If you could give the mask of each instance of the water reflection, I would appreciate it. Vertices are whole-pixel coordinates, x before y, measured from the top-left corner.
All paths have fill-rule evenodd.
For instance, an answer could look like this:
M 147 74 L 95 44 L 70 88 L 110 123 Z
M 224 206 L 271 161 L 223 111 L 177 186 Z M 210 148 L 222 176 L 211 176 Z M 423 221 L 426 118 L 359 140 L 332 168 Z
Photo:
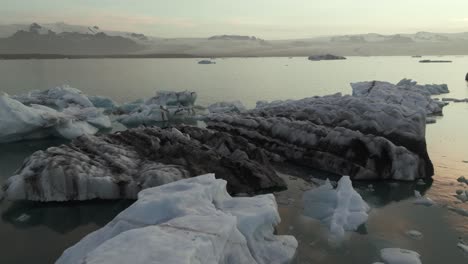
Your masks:
M 126 200 L 119 201 L 98 201 L 76 202 L 56 203 L 20 202 L 16 202 L 10 203 L 8 207 L 3 211 L 1 216 L 3 221 L 12 224 L 15 228 L 22 229 L 26 229 L 38 226 L 44 226 L 60 234 L 65 234 L 81 226 L 87 225 L 92 223 L 98 226 L 102 226 L 106 224 L 111 220 L 119 213 L 130 205 L 134 201 Z

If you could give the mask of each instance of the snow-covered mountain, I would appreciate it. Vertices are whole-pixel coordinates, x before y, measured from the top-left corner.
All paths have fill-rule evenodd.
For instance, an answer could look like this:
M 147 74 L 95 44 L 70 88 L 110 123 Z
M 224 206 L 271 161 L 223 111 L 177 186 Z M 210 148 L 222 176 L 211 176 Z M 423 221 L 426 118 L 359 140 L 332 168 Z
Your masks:
M 100 33 L 104 33 L 110 36 L 117 36 L 129 38 L 135 41 L 140 42 L 146 42 L 157 38 L 153 37 L 149 37 L 139 33 L 120 31 L 105 30 L 96 25 L 85 26 L 83 25 L 75 25 L 67 24 L 63 22 L 59 22 L 55 23 L 51 23 L 41 24 L 36 23 L 26 24 L 20 24 L 0 25 L 0 38 L 6 38 L 11 36 L 19 31 L 30 31 L 31 29 L 35 30 L 38 34 L 48 34 L 49 30 L 57 34 L 64 33 L 64 32 L 86 34 L 90 34 L 94 35 Z
M 442 33 L 420 32 L 413 34 L 397 34 L 387 35 L 374 33 L 350 35 L 345 35 L 286 40 L 266 40 L 257 36 L 248 36 L 225 34 L 202 38 L 165 38 L 149 36 L 136 32 L 114 31 L 106 30 L 97 25 L 90 25 L 86 26 L 61 23 L 41 24 L 34 23 L 30 24 L 0 25 L 0 54 L 21 54 L 28 53 L 77 55 L 87 55 L 118 54 L 144 56 L 150 54 L 154 56 L 206 56 L 210 57 L 227 56 L 305 56 L 331 54 L 350 56 L 355 55 L 364 56 L 387 55 L 461 55 L 468 54 L 468 32 L 462 33 Z

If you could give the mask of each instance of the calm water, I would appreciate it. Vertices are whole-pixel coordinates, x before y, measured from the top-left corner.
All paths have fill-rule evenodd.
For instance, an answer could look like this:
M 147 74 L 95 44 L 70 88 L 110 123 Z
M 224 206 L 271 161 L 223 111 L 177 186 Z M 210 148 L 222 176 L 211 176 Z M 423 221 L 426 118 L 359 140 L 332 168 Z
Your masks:
M 157 90 L 193 90 L 199 94 L 198 104 L 203 105 L 222 100 L 240 100 L 252 108 L 257 100 L 267 100 L 296 98 L 340 92 L 351 93 L 349 83 L 374 79 L 396 82 L 405 77 L 414 79 L 421 83 L 448 83 L 451 93 L 447 97 L 468 98 L 468 89 L 464 78 L 468 69 L 468 57 L 443 57 L 455 61 L 450 64 L 419 64 L 416 59 L 405 57 L 354 57 L 344 61 L 309 62 L 304 58 L 280 58 L 218 59 L 216 65 L 198 65 L 194 59 L 145 59 L 0 61 L 0 91 L 14 94 L 66 84 L 80 89 L 89 94 L 109 96 L 120 102 L 151 96 Z M 291 185 L 288 191 L 277 194 L 282 221 L 278 229 L 279 233 L 295 235 L 300 242 L 296 263 L 371 263 L 378 260 L 379 250 L 384 247 L 399 247 L 418 251 L 422 256 L 423 264 L 458 263 L 468 263 L 468 257 L 455 246 L 460 238 L 468 242 L 468 227 L 467 218 L 447 210 L 446 205 L 468 209 L 467 204 L 459 204 L 454 196 L 456 190 L 466 188 L 455 180 L 462 175 L 468 176 L 468 163 L 461 162 L 468 159 L 468 103 L 450 104 L 444 111 L 444 117 L 440 117 L 436 124 L 427 125 L 427 136 L 428 148 L 436 169 L 436 175 L 432 184 L 420 186 L 410 183 L 373 183 L 377 192 L 369 192 L 364 188 L 368 184 L 355 183 L 358 190 L 373 208 L 366 226 L 354 233 L 340 245 L 330 245 L 327 241 L 326 229 L 316 221 L 302 215 L 301 197 L 304 190 L 312 188 L 311 177 L 324 177 L 322 172 L 300 170 L 286 173 L 300 178 L 283 175 Z M 12 203 L 4 201 L 0 204 L 0 263 L 52 263 L 64 249 L 75 243 L 83 236 L 107 223 L 120 211 L 128 206 L 130 202 L 97 202 L 62 204 Z M 0 145 L 0 181 L 12 175 L 26 157 L 35 151 L 63 141 L 37 141 Z M 414 188 L 423 192 L 441 205 L 433 207 L 414 206 L 411 201 Z M 406 237 L 404 231 L 415 228 L 423 233 L 424 237 L 420 242 Z

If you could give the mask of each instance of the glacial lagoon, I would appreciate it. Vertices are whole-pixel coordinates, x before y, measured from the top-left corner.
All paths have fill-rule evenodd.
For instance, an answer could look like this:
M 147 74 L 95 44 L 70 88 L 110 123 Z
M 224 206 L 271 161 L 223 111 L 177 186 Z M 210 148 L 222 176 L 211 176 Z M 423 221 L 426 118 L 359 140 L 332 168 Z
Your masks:
M 443 59 L 453 60 L 452 64 L 419 64 L 417 59 L 406 57 L 351 57 L 344 61 L 330 61 L 312 62 L 304 58 L 235 58 L 217 59 L 215 65 L 199 65 L 195 59 L 132 59 L 32 60 L 0 61 L 0 90 L 13 95 L 26 92 L 33 89 L 45 89 L 59 85 L 68 84 L 90 95 L 102 95 L 123 102 L 151 96 L 158 90 L 190 90 L 198 93 L 197 104 L 205 106 L 218 101 L 240 100 L 248 107 L 254 107 L 257 100 L 297 99 L 311 96 L 338 93 L 348 94 L 352 91 L 349 82 L 380 80 L 396 83 L 403 78 L 412 78 L 422 84 L 431 83 L 447 83 L 452 93 L 438 97 L 468 98 L 468 88 L 464 78 L 468 69 L 468 57 L 456 56 L 447 56 Z M 456 190 L 468 188 L 455 180 L 462 175 L 468 177 L 468 145 L 467 103 L 452 103 L 444 108 L 444 116 L 436 118 L 437 122 L 426 126 L 426 134 L 428 150 L 435 167 L 433 182 L 422 185 L 399 182 L 354 182 L 354 187 L 371 207 L 367 223 L 338 245 L 328 241 L 327 228 L 318 221 L 303 215 L 302 194 L 327 177 L 332 179 L 337 176 L 301 168 L 284 171 L 279 168 L 281 175 L 288 183 L 289 189 L 276 194 L 282 222 L 277 229 L 278 234 L 293 234 L 299 242 L 295 263 L 372 263 L 378 261 L 380 248 L 397 247 L 418 251 L 423 263 L 466 263 L 468 256 L 456 246 L 461 240 L 468 241 L 468 226 L 466 217 L 449 210 L 448 206 L 468 209 L 468 205 L 461 203 L 455 198 Z M 0 263 L 50 263 L 59 257 L 63 250 L 74 244 L 87 234 L 103 226 L 122 210 L 132 203 L 128 201 L 103 201 L 41 204 L 29 202 L 14 203 L 1 201 L 0 244 L 2 248 Z M 0 145 L 0 180 L 4 180 L 13 174 L 27 157 L 35 151 L 66 142 L 61 140 L 39 140 Z M 430 207 L 413 204 L 414 190 L 418 190 L 435 201 L 437 205 Z M 418 241 L 404 234 L 409 230 L 419 230 L 424 237 Z M 373 185 L 373 191 L 369 189 L 369 184 Z

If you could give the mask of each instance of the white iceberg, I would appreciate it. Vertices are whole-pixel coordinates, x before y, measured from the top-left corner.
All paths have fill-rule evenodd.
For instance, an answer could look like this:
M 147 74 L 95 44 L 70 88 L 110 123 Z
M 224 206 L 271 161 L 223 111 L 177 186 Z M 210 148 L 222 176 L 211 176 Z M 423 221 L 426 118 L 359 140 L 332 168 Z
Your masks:
M 0 96 L 0 142 L 9 142 L 50 137 L 62 137 L 70 139 L 86 134 L 95 134 L 101 129 L 107 129 L 111 127 L 110 119 L 102 113 L 102 111 L 92 106 L 83 108 L 75 104 L 67 106 L 59 111 L 47 106 L 32 104 L 28 106 L 4 94 Z M 66 106 L 65 104 L 59 103 L 60 106 Z
M 157 92 L 156 96 L 150 98 L 142 101 L 137 101 L 127 104 L 122 105 L 115 113 L 121 115 L 117 117 L 118 121 L 127 126 L 135 126 L 155 123 L 156 122 L 162 122 L 194 116 L 194 106 L 197 96 L 195 92 L 184 91 L 182 92 Z
M 420 259 L 421 256 L 417 252 L 409 250 L 397 248 L 384 248 L 386 249 L 382 249 L 380 253 L 381 257 L 385 264 L 422 264 L 421 260 Z
M 431 95 L 436 95 L 445 94 L 450 92 L 448 88 L 447 84 L 429 84 L 421 85 L 411 79 L 408 79 L 404 78 L 396 84 L 396 86 L 405 87 L 420 91 L 421 92 L 426 92 L 430 94 Z
M 230 102 L 219 102 L 212 104 L 208 106 L 208 110 L 212 113 L 242 113 L 246 111 L 247 110 L 245 106 L 239 101 L 232 101 Z
M 114 264 L 127 263 L 143 264 L 150 263 L 173 264 L 198 263 L 241 264 L 245 263 L 272 264 L 285 264 L 291 262 L 298 244 L 293 236 L 277 236 L 273 234 L 275 225 L 281 222 L 273 194 L 250 197 L 233 198 L 226 191 L 226 181 L 215 179 L 213 174 L 209 174 L 145 190 L 139 193 L 138 200 L 104 227 L 88 235 L 75 245 L 65 251 L 56 263 L 61 264 L 97 263 L 102 264 L 110 263 Z
M 336 190 L 327 179 L 324 185 L 312 190 L 305 192 L 303 196 L 304 212 L 305 215 L 319 220 L 326 224 L 329 227 L 331 240 L 339 240 L 343 239 L 345 235 L 345 231 L 355 231 L 361 225 L 367 221 L 370 208 L 358 193 L 353 189 L 351 180 L 348 176 L 343 176 L 338 182 Z
M 73 105 L 85 108 L 94 106 L 93 104 L 87 96 L 79 90 L 71 87 L 67 85 L 64 85 L 42 91 L 38 90 L 34 90 L 24 95 L 20 95 L 12 96 L 12 98 L 26 105 L 41 105 L 50 107 L 56 109 L 60 110 L 68 107 L 71 105 Z

